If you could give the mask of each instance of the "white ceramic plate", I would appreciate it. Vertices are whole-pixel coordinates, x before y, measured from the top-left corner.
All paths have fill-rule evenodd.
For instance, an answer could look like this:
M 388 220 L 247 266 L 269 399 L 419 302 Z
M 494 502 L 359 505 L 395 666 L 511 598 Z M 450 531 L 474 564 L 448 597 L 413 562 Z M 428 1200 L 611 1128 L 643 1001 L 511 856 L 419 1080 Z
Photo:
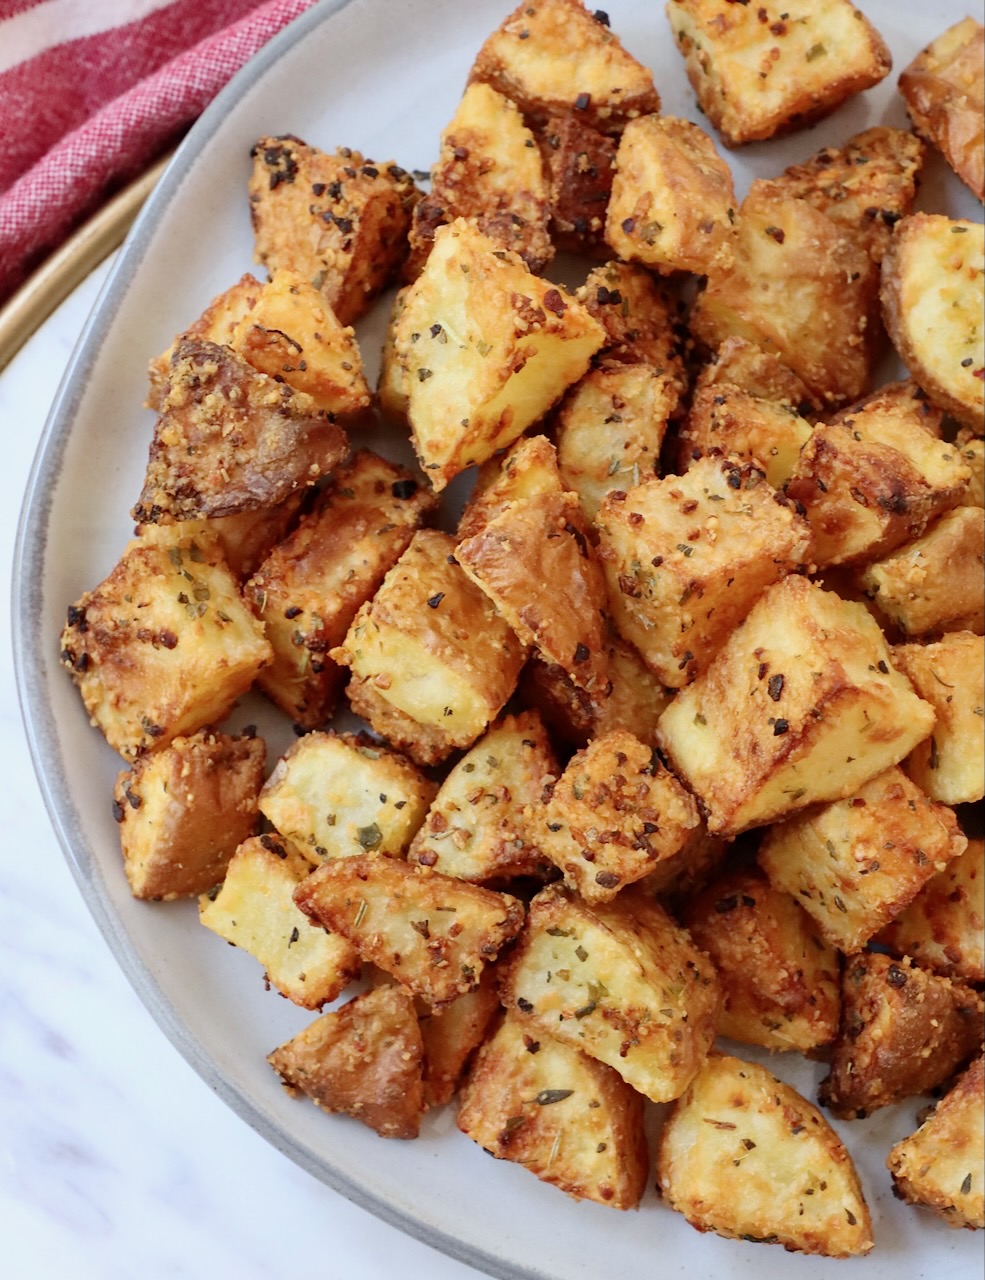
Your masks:
M 496 1276 L 592 1280 L 654 1268 L 664 1277 L 808 1278 L 969 1280 L 980 1273 L 980 1242 L 894 1201 L 883 1162 L 891 1143 L 912 1130 L 919 1101 L 840 1128 L 857 1160 L 873 1214 L 877 1250 L 864 1262 L 793 1258 L 781 1250 L 698 1235 L 649 1191 L 639 1212 L 623 1214 L 590 1203 L 577 1204 L 514 1165 L 493 1161 L 455 1130 L 450 1108 L 427 1118 L 422 1138 L 412 1143 L 385 1142 L 352 1120 L 325 1115 L 282 1091 L 264 1056 L 312 1017 L 265 989 L 257 963 L 198 925 L 195 904 L 146 904 L 131 898 L 123 874 L 109 794 L 121 762 L 90 727 L 77 694 L 58 664 L 58 639 L 66 607 L 111 570 L 131 532 L 128 510 L 140 490 L 153 420 L 143 406 L 146 363 L 219 292 L 252 266 L 252 241 L 245 189 L 250 145 L 261 134 L 290 132 L 328 149 L 345 144 L 410 168 L 427 169 L 436 157 L 439 133 L 454 111 L 475 51 L 510 9 L 510 0 L 325 0 L 273 41 L 233 82 L 195 126 L 139 220 L 95 308 L 57 396 L 28 487 L 18 542 L 14 607 L 17 669 L 35 762 L 54 826 L 89 906 L 137 991 L 176 1046 L 217 1092 L 266 1138 L 326 1183 L 432 1245 Z M 906 125 L 893 76 L 809 133 L 729 155 L 740 188 L 876 121 Z M 608 0 L 613 28 L 632 52 L 653 68 L 666 113 L 699 119 L 661 7 L 655 0 Z M 898 68 L 964 10 L 956 0 L 930 5 L 868 0 L 865 7 L 892 48 Z M 981 208 L 935 157 L 924 185 L 923 206 L 980 219 Z M 775 1058 L 772 1067 L 811 1097 L 821 1072 L 798 1058 Z M 291 734 L 256 702 L 231 717 L 237 727 L 257 717 L 278 750 Z M 375 378 L 385 303 L 359 329 L 366 363 Z

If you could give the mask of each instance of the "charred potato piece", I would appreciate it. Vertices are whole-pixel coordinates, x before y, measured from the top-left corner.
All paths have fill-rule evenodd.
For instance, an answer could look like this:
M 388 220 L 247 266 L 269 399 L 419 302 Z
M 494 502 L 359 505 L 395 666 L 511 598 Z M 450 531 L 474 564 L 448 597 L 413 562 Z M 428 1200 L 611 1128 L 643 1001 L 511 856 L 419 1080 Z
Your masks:
M 760 398 L 733 384 L 716 382 L 695 392 L 687 420 L 679 435 L 679 454 L 682 465 L 687 468 L 699 459 L 715 452 L 756 465 L 762 469 L 770 487 L 779 490 L 794 473 L 801 450 L 811 437 L 811 425 L 790 405 Z
M 758 399 L 773 402 L 796 409 L 804 417 L 820 408 L 805 383 L 774 354 L 765 350 L 755 342 L 742 337 L 730 336 L 720 343 L 697 375 L 694 386 L 695 398 L 711 387 L 736 386 Z
M 487 967 L 478 987 L 437 1010 L 425 1006 L 418 1016 L 424 1048 L 424 1097 L 428 1107 L 444 1106 L 455 1095 L 470 1059 L 485 1039 L 490 1025 L 500 1008 L 499 1000 L 494 981 L 494 970 Z
M 614 260 L 592 269 L 576 295 L 605 331 L 605 342 L 597 357 L 598 363 L 646 363 L 684 391 L 687 384 L 682 358 L 687 344 L 687 333 L 684 323 L 684 306 L 669 285 L 658 280 L 643 266 Z
M 571 252 L 596 254 L 605 251 L 604 236 L 606 213 L 615 168 L 616 140 L 583 122 L 578 111 L 549 116 L 538 135 L 548 180 L 552 238 L 558 247 Z

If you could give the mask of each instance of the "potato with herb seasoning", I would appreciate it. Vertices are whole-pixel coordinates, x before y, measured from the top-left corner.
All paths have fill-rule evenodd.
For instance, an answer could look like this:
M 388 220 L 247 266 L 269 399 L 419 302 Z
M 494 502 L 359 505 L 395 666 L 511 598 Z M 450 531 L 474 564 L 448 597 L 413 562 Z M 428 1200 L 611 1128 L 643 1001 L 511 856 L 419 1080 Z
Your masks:
M 791 405 L 761 398 L 734 384 L 718 381 L 695 392 L 686 421 L 678 435 L 678 456 L 682 469 L 686 470 L 703 457 L 716 453 L 754 464 L 763 470 L 767 483 L 776 490 L 781 490 L 796 469 L 801 450 L 811 437 L 811 426 Z
M 424 1097 L 428 1107 L 442 1107 L 454 1097 L 470 1060 L 486 1037 L 487 1032 L 500 1007 L 493 968 L 487 966 L 477 987 L 436 1010 L 420 1001 L 424 1007 L 417 1012 L 424 1049 Z
M 548 182 L 551 236 L 557 248 L 571 252 L 607 256 L 608 250 L 604 243 L 605 218 L 615 167 L 616 140 L 583 121 L 580 112 L 573 110 L 565 113 L 552 113 L 536 131 Z
M 764 349 L 751 339 L 732 335 L 720 342 L 697 374 L 694 383 L 694 398 L 711 388 L 723 385 L 741 388 L 746 394 L 795 409 L 803 416 L 810 417 L 820 407 L 803 380 L 790 370 L 777 355 Z
M 683 392 L 688 385 L 683 360 L 689 342 L 684 323 L 686 308 L 676 289 L 669 283 L 658 279 L 642 265 L 611 260 L 591 270 L 576 295 L 590 313 L 604 327 L 606 338 L 595 358 L 597 364 L 648 364 Z

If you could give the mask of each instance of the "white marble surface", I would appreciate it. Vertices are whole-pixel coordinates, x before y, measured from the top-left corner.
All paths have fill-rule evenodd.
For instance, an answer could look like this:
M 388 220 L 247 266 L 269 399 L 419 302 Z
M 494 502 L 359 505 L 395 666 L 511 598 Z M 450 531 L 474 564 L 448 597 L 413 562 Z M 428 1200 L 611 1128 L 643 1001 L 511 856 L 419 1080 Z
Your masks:
M 21 498 L 51 399 L 107 268 L 105 263 L 56 312 L 0 375 L 0 423 L 5 460 L 0 470 L 4 636 L 0 646 L 0 831 L 0 1274 L 13 1280 L 200 1280 L 268 1280 L 311 1272 L 324 1279 L 389 1280 L 475 1280 L 477 1273 L 406 1236 L 345 1200 L 282 1156 L 227 1108 L 174 1050 L 131 989 L 89 915 L 48 822 L 26 746 L 14 683 L 8 620 L 11 564 Z

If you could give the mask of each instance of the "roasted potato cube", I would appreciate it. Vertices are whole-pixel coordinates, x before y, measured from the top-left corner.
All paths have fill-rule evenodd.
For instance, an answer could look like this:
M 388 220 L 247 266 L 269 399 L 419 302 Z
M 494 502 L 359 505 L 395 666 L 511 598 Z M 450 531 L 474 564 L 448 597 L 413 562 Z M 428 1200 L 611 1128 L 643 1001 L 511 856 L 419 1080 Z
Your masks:
M 372 852 L 401 857 L 423 820 L 435 792 L 435 785 L 421 774 L 411 762 L 365 735 L 316 732 L 304 735 L 283 754 L 263 788 L 259 802 L 261 811 L 281 834 L 293 842 L 314 867 L 327 860 Z
M 842 148 L 825 147 L 804 162 L 790 166 L 773 183 L 791 196 L 805 200 L 840 225 L 861 233 L 873 259 L 880 262 L 888 247 L 895 224 L 910 211 L 914 201 L 925 154 L 925 147 L 911 132 L 884 126 L 876 126 L 851 137 Z
M 208 727 L 191 736 L 179 736 L 158 751 L 138 756 L 130 768 L 119 774 L 115 784 L 113 811 L 119 825 L 125 872 L 135 898 L 170 899 L 199 895 L 219 883 L 238 845 L 255 830 L 259 816 L 257 800 L 264 776 L 266 748 L 263 739 L 228 735 Z
M 578 253 L 605 253 L 604 238 L 606 212 L 615 168 L 616 140 L 583 122 L 578 111 L 549 116 L 538 133 L 548 182 L 552 238 L 559 248 Z
M 964 851 L 967 842 L 951 809 L 929 800 L 896 765 L 872 779 L 851 795 L 778 823 L 766 833 L 759 851 L 759 861 L 774 886 L 791 894 L 815 920 L 824 938 L 848 954 L 858 949 L 907 906 L 928 880 Z
M 694 384 L 695 397 L 709 387 L 736 386 L 758 399 L 775 402 L 795 409 L 802 415 L 807 415 L 821 407 L 811 394 L 806 384 L 773 353 L 763 350 L 757 343 L 738 336 L 730 336 L 720 343 L 706 364 L 700 369 Z
M 272 272 L 279 268 L 294 270 L 319 289 L 342 326 L 358 319 L 399 268 L 407 252 L 407 236 L 413 206 L 419 195 L 409 174 L 392 162 L 377 164 L 345 146 L 330 155 L 291 136 L 261 138 L 252 149 L 253 169 L 248 186 L 257 260 Z
M 295 891 L 295 902 L 308 917 L 349 939 L 363 960 L 372 962 L 433 1006 L 444 1006 L 477 986 L 485 966 L 495 960 L 499 950 L 519 932 L 524 920 L 524 906 L 517 898 L 457 880 L 423 867 L 413 867 L 394 859 L 370 855 L 329 861 L 305 879 Z
M 781 13 L 781 5 L 749 7 L 724 0 L 668 0 L 667 14 L 699 105 L 730 147 L 803 128 L 830 113 L 848 98 L 882 80 L 892 68 L 891 54 L 879 34 L 849 0 L 816 0 Z
M 711 277 L 692 308 L 690 323 L 695 336 L 712 349 L 731 336 L 744 337 L 776 356 L 799 376 L 818 400 L 834 407 L 856 400 L 867 387 L 878 344 L 878 305 L 879 269 L 872 261 L 859 234 L 841 227 L 806 201 L 788 195 L 782 185 L 756 179 L 740 207 L 734 266 Z M 743 6 L 733 4 L 729 9 L 744 12 Z
M 323 1015 L 292 1039 L 268 1055 L 268 1061 L 291 1092 L 303 1092 L 322 1110 L 350 1115 L 368 1125 L 383 1137 L 411 1139 L 418 1136 L 423 1109 L 423 1046 L 411 996 L 398 985 L 380 986 L 354 998 L 340 1009 Z
M 459 473 L 512 443 L 587 371 L 591 357 L 604 342 L 604 331 L 580 303 L 550 282 L 532 274 L 518 256 L 502 248 L 470 222 L 460 218 L 436 230 L 432 249 L 417 280 L 408 288 L 395 315 L 388 364 L 388 401 L 399 403 L 404 398 L 416 452 L 434 488 L 440 490 Z
M 586 123 L 605 132 L 618 133 L 628 120 L 661 108 L 650 71 L 628 53 L 600 14 L 588 12 L 581 0 L 525 0 L 486 41 L 478 53 L 469 80 L 486 82 L 517 103 L 524 114 L 536 120 L 557 112 L 575 111 Z
M 687 384 L 682 358 L 687 344 L 683 304 L 668 284 L 657 279 L 644 266 L 612 260 L 593 269 L 577 292 L 577 296 L 591 314 L 605 328 L 606 340 L 596 359 L 604 363 L 649 364 L 660 374 L 665 376 L 683 392 Z
M 780 1051 L 795 1050 L 808 1054 L 833 1041 L 838 1031 L 840 1004 L 838 952 L 822 939 L 812 919 L 789 894 L 774 889 L 762 872 L 753 867 L 724 871 L 686 906 L 680 918 L 696 943 L 713 960 L 724 995 L 718 1026 L 719 1034 L 738 1041 Z
M 307 728 L 319 727 L 329 718 L 343 683 L 343 671 L 328 655 L 328 650 L 342 643 L 359 607 L 371 598 L 435 504 L 432 493 L 408 471 L 368 451 L 360 451 L 335 472 L 334 483 L 320 493 L 311 512 L 303 518 L 298 528 L 270 553 L 243 591 L 264 626 L 275 656 L 260 678 L 261 689 L 296 722 Z
M 478 82 L 468 85 L 453 118 L 442 134 L 440 158 L 432 168 L 430 190 L 415 207 L 410 233 L 411 255 L 405 272 L 409 281 L 416 277 L 431 250 L 435 229 L 459 217 L 473 219 L 481 232 L 491 240 L 518 254 L 532 272 L 540 272 L 554 255 L 548 229 L 549 207 L 547 179 L 538 146 L 515 104 L 487 84 Z
M 876 940 L 897 956 L 909 955 L 922 967 L 963 981 L 980 985 L 985 982 L 985 845 L 981 839 L 970 839 L 967 849 L 927 882 L 905 910 L 878 935 Z
M 566 489 L 560 478 L 556 449 L 546 436 L 535 435 L 519 439 L 502 457 L 491 458 L 478 469 L 475 485 L 460 517 L 457 533 L 460 542 L 481 533 L 491 521 L 514 503 L 542 495 L 561 495 Z
M 971 988 L 915 966 L 908 957 L 898 961 L 878 952 L 862 952 L 850 958 L 843 973 L 841 1033 L 833 1048 L 829 1074 L 820 1086 L 819 1101 L 842 1119 L 862 1118 L 880 1108 L 929 1091 L 946 1082 L 982 1045 L 982 1019 L 985 1003 Z
M 541 825 L 536 819 L 545 787 L 557 777 L 559 768 L 540 717 L 530 710 L 504 717 L 485 734 L 446 776 L 408 852 L 408 862 L 434 867 L 443 874 L 478 883 L 524 876 L 544 877 L 549 864 L 540 848 Z
M 478 988 L 458 997 L 449 1004 L 438 1010 L 427 1008 L 418 1015 L 424 1047 L 424 1095 L 427 1107 L 439 1107 L 449 1102 L 456 1092 L 468 1062 L 485 1038 L 490 1025 L 500 1006 L 491 968 L 486 968 Z
M 682 270 L 702 275 L 732 266 L 737 202 L 730 170 L 718 154 L 709 135 L 689 121 L 668 116 L 648 115 L 628 123 L 620 140 L 606 220 L 606 241 L 622 259 L 641 263 L 664 274 Z
M 966 629 L 980 636 L 985 630 L 985 512 L 979 507 L 962 506 L 945 514 L 920 537 L 859 571 L 858 582 L 880 610 L 906 637 L 919 637 Z
M 761 1065 L 715 1054 L 707 1060 L 684 1095 L 674 1104 L 660 1135 L 657 1156 L 657 1182 L 664 1199 L 700 1231 L 714 1231 L 725 1237 L 780 1244 L 789 1251 L 843 1258 L 869 1252 L 873 1245 L 870 1217 L 855 1168 L 843 1143 L 817 1108 Z
M 342 646 L 330 651 L 332 659 L 350 668 L 349 698 L 357 714 L 365 710 L 377 731 L 388 737 L 386 721 L 378 723 L 373 711 L 380 700 L 425 729 L 431 747 L 398 741 L 417 763 L 437 763 L 455 748 L 468 748 L 502 709 L 513 690 L 525 655 L 521 644 L 485 594 L 470 581 L 454 558 L 455 544 L 449 534 L 420 529 L 371 601 L 359 609 Z M 363 685 L 379 696 L 370 702 L 360 696 Z
M 110 745 L 128 760 L 223 719 L 239 697 L 246 692 L 273 654 L 260 625 L 243 603 L 237 583 L 223 563 L 209 560 L 215 548 L 191 537 L 167 546 L 133 540 L 107 578 L 70 607 L 61 639 L 61 660 L 77 685 L 92 723 L 102 731 Z
M 967 466 L 971 474 L 969 485 L 962 499 L 962 505 L 985 507 L 985 442 L 980 435 L 976 435 L 967 428 L 962 428 L 956 437 L 955 444 L 959 451 L 962 462 Z
M 981 22 L 969 16 L 949 28 L 933 41 L 904 69 L 899 78 L 899 89 L 915 127 L 920 134 L 941 150 L 956 174 L 980 200 L 985 199 L 985 129 L 982 124 L 985 107 L 985 72 L 982 65 L 985 52 L 985 29 Z
M 186 538 L 214 541 L 222 558 L 237 579 L 242 582 L 255 572 L 277 543 L 284 539 L 294 525 L 309 494 L 307 490 L 297 490 L 283 501 L 273 506 L 243 511 L 229 516 L 176 522 L 168 525 L 145 523 L 138 524 L 135 531 L 143 542 L 171 546 Z
M 693 398 L 687 420 L 679 435 L 680 461 L 687 468 L 700 458 L 715 452 L 754 463 L 764 471 L 767 483 L 774 489 L 780 489 L 794 472 L 801 449 L 811 437 L 811 425 L 790 405 L 760 398 L 733 384 L 715 383 L 698 390 Z
M 460 1130 L 497 1158 L 514 1161 L 576 1199 L 589 1199 L 623 1210 L 637 1207 L 646 1185 L 648 1165 L 643 1099 L 610 1067 L 591 1058 L 576 1047 L 547 1037 L 533 1038 L 522 1018 L 507 1015 L 482 1047 L 463 1087 L 457 1121 Z
M 706 1056 L 714 1039 L 719 993 L 713 966 L 663 908 L 632 886 L 611 902 L 589 905 L 559 886 L 541 890 L 530 903 L 527 925 L 505 969 L 501 992 L 504 1005 L 519 1016 L 534 1036 L 544 1035 L 579 1049 L 614 1068 L 627 1083 L 653 1101 L 666 1101 L 682 1093 Z
M 137 522 L 166 523 L 203 517 L 218 517 L 276 505 L 299 489 L 313 485 L 343 460 L 348 446 L 345 433 L 308 395 L 257 371 L 231 350 L 203 340 L 182 339 L 175 345 L 160 417 L 155 426 L 143 488 L 132 515 Z
M 695 683 L 679 693 L 660 719 L 657 742 L 681 777 L 704 805 L 712 834 L 731 836 L 809 805 L 852 795 L 863 783 L 899 761 L 933 730 L 934 710 L 914 694 L 908 681 L 890 665 L 890 653 L 877 623 L 863 606 L 844 600 L 796 575 L 789 575 L 765 593 Z
M 310 871 L 310 864 L 295 847 L 275 836 L 266 834 L 246 840 L 237 848 L 218 891 L 200 897 L 199 921 L 222 938 L 252 955 L 264 968 L 266 980 L 286 998 L 306 1009 L 318 1009 L 337 998 L 350 982 L 360 976 L 360 964 L 352 945 L 339 935 L 312 924 L 293 902 L 293 891 Z
M 598 736 L 573 757 L 554 786 L 542 815 L 541 849 L 564 874 L 565 882 L 588 903 L 610 901 L 624 886 L 644 877 L 657 863 L 678 853 L 701 820 L 694 799 L 661 763 L 651 748 L 625 729 Z
M 904 364 L 922 388 L 963 425 L 982 435 L 985 423 L 985 228 L 981 224 L 937 214 L 915 213 L 899 222 L 882 265 L 881 299 L 884 323 Z
M 937 719 L 932 736 L 918 745 L 904 763 L 906 773 L 931 798 L 950 805 L 974 802 L 985 795 L 985 639 L 970 631 L 948 633 L 938 642 L 925 645 L 911 644 L 896 646 L 893 651 L 893 662 L 910 680 L 919 696 L 935 708 Z
M 807 562 L 811 540 L 806 524 L 765 481 L 764 473 L 755 466 L 716 456 L 697 460 L 685 475 L 647 481 L 627 493 L 615 492 L 606 499 L 595 518 L 600 540 L 600 556 L 608 585 L 610 607 L 619 632 L 634 645 L 657 676 L 668 687 L 683 687 L 701 671 L 768 585 Z
M 985 1058 L 979 1057 L 965 1072 L 917 1131 L 894 1146 L 887 1159 L 896 1194 L 906 1202 L 927 1207 L 951 1226 L 978 1229 L 985 1227 L 985 1200 L 982 1171 L 985 1160 Z

